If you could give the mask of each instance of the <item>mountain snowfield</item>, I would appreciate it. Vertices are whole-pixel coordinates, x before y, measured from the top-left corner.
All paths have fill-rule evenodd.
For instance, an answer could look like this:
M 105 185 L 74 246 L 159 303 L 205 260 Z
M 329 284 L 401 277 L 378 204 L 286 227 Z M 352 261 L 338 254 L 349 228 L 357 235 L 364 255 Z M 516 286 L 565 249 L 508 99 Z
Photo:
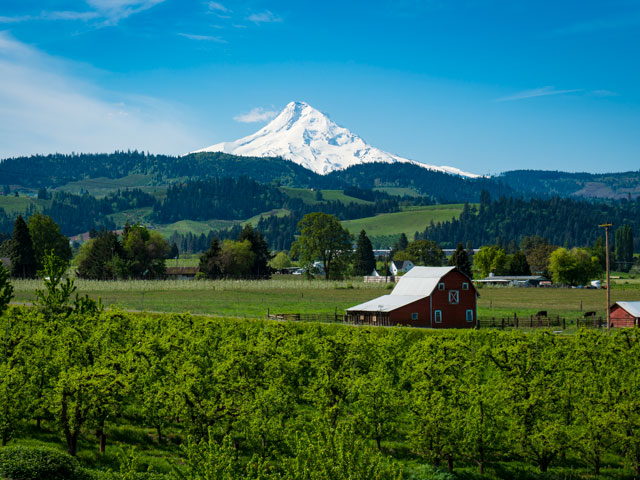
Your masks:
M 255 133 L 235 141 L 219 143 L 190 153 L 209 152 L 221 152 L 242 156 L 267 157 L 281 157 L 292 161 L 319 174 L 326 174 L 335 170 L 340 170 L 354 165 L 377 162 L 392 163 L 411 163 L 431 170 L 473 178 L 481 176 L 466 172 L 454 167 L 429 165 L 397 156 L 368 145 L 362 138 L 345 128 L 338 125 L 327 116 L 303 102 L 290 102 L 271 122 Z

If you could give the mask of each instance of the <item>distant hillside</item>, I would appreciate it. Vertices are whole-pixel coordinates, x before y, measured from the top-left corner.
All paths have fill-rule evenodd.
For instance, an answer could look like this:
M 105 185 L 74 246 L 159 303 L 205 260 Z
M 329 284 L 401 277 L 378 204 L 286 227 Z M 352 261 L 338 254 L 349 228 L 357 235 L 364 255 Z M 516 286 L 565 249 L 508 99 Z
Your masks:
M 496 178 L 514 190 L 527 197 L 549 197 L 553 196 L 613 199 L 632 199 L 640 196 L 640 171 L 602 174 L 582 173 L 571 173 L 558 171 L 516 170 L 503 173 Z

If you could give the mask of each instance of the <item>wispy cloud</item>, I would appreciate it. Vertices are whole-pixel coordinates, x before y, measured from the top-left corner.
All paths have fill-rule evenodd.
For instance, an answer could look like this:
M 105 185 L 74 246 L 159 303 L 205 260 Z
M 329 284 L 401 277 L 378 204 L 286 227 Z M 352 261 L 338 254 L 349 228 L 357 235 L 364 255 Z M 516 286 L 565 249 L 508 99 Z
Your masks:
M 253 13 L 246 18 L 246 20 L 250 21 L 257 24 L 264 23 L 274 23 L 281 22 L 282 18 L 274 14 L 271 11 L 267 10 L 266 11 Z
M 207 4 L 210 11 L 213 11 L 225 13 L 230 13 L 230 10 L 218 2 L 211 1 L 207 3 Z
M 276 117 L 279 111 L 267 110 L 260 107 L 256 107 L 258 108 L 253 108 L 250 112 L 243 114 L 236 115 L 234 118 L 235 121 L 245 123 L 250 123 L 267 121 L 272 119 Z
M 132 148 L 161 153 L 183 153 L 202 143 L 189 128 L 179 120 L 189 116 L 178 108 L 154 98 L 129 95 L 125 93 L 105 91 L 69 72 L 78 70 L 78 66 L 48 55 L 15 39 L 5 32 L 0 32 L 0 70 L 2 74 L 0 85 L 0 158 L 40 153 L 82 151 L 87 152 L 109 151 Z
M 85 0 L 89 10 L 67 11 L 42 11 L 38 14 L 34 15 L 8 16 L 0 16 L 0 23 L 14 23 L 38 20 L 45 20 L 54 21 L 58 20 L 77 21 L 85 21 L 96 20 L 105 25 L 115 25 L 121 20 L 126 18 L 134 14 L 147 10 L 167 0 Z
M 509 96 L 503 97 L 496 99 L 496 101 L 500 102 L 520 100 L 531 98 L 546 96 L 568 94 L 575 93 L 583 91 L 582 89 L 557 89 L 552 86 L 546 86 L 544 87 L 522 91 Z
M 614 97 L 619 96 L 619 94 L 615 92 L 608 90 L 603 89 L 599 90 L 594 90 L 590 92 L 592 95 L 602 97 Z
M 222 38 L 215 36 L 203 35 L 183 33 L 177 33 L 177 35 L 193 40 L 198 41 L 203 41 L 219 43 L 227 43 L 227 41 Z

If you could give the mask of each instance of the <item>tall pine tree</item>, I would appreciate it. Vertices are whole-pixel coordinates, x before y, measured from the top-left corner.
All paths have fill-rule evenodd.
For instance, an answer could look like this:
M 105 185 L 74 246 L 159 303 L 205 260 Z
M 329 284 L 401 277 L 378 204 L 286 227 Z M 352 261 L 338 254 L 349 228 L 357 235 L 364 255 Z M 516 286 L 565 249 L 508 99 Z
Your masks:
M 251 245 L 251 249 L 254 255 L 253 263 L 250 268 L 250 275 L 255 278 L 268 278 L 271 276 L 272 270 L 268 263 L 272 257 L 269 247 L 261 232 L 255 230 L 251 224 L 246 224 L 242 231 L 238 237 L 238 241 L 248 240 Z
M 371 242 L 366 234 L 365 230 L 362 230 L 359 236 L 354 257 L 354 264 L 353 273 L 357 276 L 363 276 L 370 275 L 376 267 L 376 262 Z
M 624 224 L 616 230 L 615 235 L 615 252 L 614 252 L 618 270 L 623 271 L 629 271 L 633 263 L 633 233 L 631 227 L 628 225 Z
M 448 262 L 450 266 L 456 266 L 459 270 L 470 278 L 473 278 L 472 269 L 472 263 L 470 259 L 467 251 L 463 247 L 462 243 L 458 243 L 457 247 Z
M 10 252 L 10 258 L 12 263 L 11 268 L 11 273 L 13 277 L 30 278 L 34 278 L 36 274 L 37 265 L 31 236 L 27 225 L 22 216 L 20 214 L 14 223 L 14 227 Z
M 208 250 L 204 252 L 200 258 L 199 267 L 199 271 L 207 278 L 214 279 L 222 277 L 222 270 L 220 264 L 220 254 L 221 250 L 220 243 L 217 237 L 214 237 L 211 242 Z

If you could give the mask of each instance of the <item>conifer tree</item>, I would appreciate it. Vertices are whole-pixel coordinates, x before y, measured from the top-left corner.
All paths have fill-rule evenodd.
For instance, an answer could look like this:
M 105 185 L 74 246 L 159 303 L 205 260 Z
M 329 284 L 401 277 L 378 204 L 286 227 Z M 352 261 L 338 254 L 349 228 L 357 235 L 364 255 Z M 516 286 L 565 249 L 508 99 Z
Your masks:
M 357 244 L 357 246 L 354 257 L 354 262 L 353 273 L 357 276 L 363 276 L 370 275 L 376 267 L 376 262 L 371 242 L 364 229 L 360 233 Z
M 450 266 L 456 266 L 459 270 L 470 278 L 473 278 L 472 269 L 472 263 L 467 252 L 463 247 L 462 243 L 458 243 L 457 247 L 453 254 L 448 262 Z
M 252 224 L 246 224 L 242 231 L 238 237 L 238 241 L 248 240 L 251 245 L 251 249 L 254 255 L 253 261 L 250 270 L 250 276 L 258 278 L 267 278 L 271 276 L 271 268 L 268 264 L 272 257 L 268 244 L 261 233 L 253 228 Z
M 203 253 L 203 254 L 200 258 L 199 269 L 202 274 L 207 278 L 213 279 L 220 278 L 222 274 L 220 263 L 220 258 L 221 248 L 220 243 L 217 237 L 214 237 L 211 242 L 209 249 Z
M 22 216 L 20 214 L 14 223 L 14 227 L 10 252 L 10 256 L 12 264 L 11 269 L 12 276 L 24 278 L 34 278 L 36 273 L 37 267 L 32 241 L 28 227 Z
M 633 233 L 631 227 L 628 225 L 624 224 L 615 231 L 615 257 L 617 264 L 617 268 L 622 271 L 628 271 L 633 263 Z

